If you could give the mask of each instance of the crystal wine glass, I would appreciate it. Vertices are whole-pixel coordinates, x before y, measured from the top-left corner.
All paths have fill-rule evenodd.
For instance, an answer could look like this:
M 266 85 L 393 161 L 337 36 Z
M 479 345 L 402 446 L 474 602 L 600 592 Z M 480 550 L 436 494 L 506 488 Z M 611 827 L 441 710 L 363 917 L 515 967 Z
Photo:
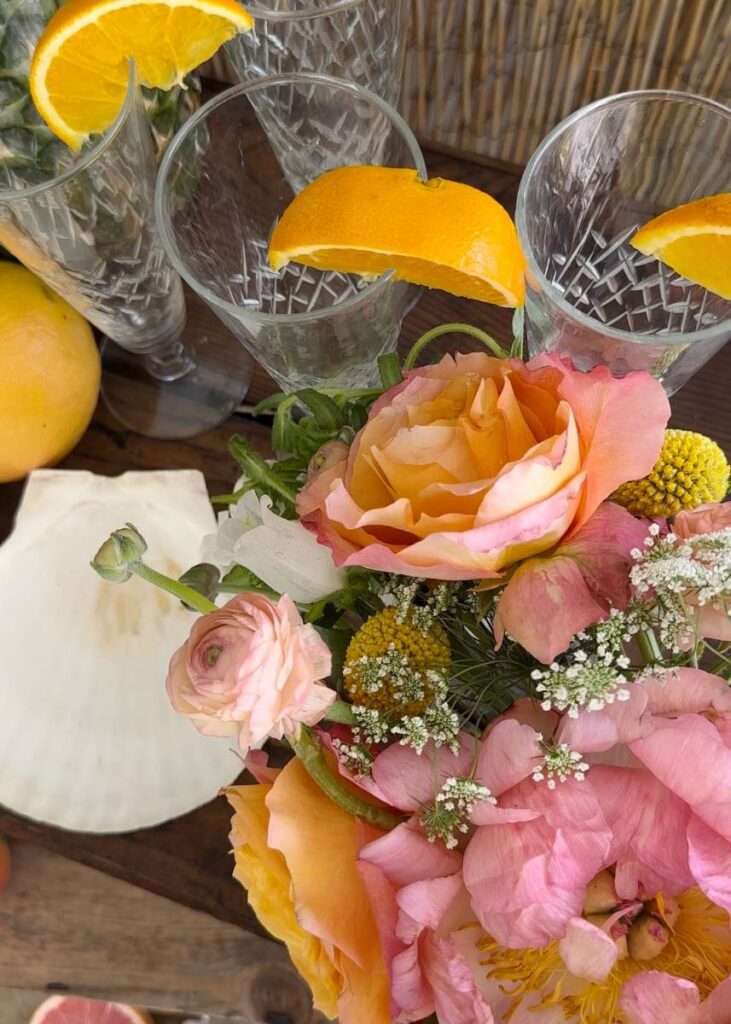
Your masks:
M 226 51 L 238 79 L 243 82 L 253 77 L 296 72 L 314 72 L 330 74 L 348 79 L 369 89 L 394 107 L 398 103 L 404 67 L 406 38 L 411 5 L 408 0 L 256 0 L 245 5 L 255 20 L 254 29 L 237 37 L 226 46 Z
M 347 274 L 319 271 L 292 263 L 276 273 L 268 264 L 268 244 L 273 225 L 298 191 L 324 171 L 346 164 L 372 164 L 413 167 L 424 178 L 427 172 L 417 141 L 403 119 L 382 99 L 353 83 L 323 75 L 302 73 L 256 79 L 230 89 L 205 105 L 180 131 L 165 155 L 157 183 L 156 212 L 162 241 L 175 268 L 285 390 L 319 386 L 358 387 L 376 383 L 378 356 L 394 350 L 409 297 L 409 286 L 387 273 L 370 282 Z
M 517 228 L 528 261 L 526 305 L 527 336 L 530 351 L 548 350 L 569 356 L 581 370 L 603 363 L 617 376 L 638 369 L 651 372 L 672 395 L 731 338 L 731 302 L 683 278 L 652 256 L 645 256 L 629 244 L 637 228 L 665 210 L 701 197 L 731 190 L 731 109 L 709 99 L 677 92 L 648 89 L 604 98 L 573 113 L 546 137 L 531 158 L 521 181 L 517 204 Z
M 108 406 L 125 425 L 144 435 L 165 438 L 189 437 L 210 429 L 229 416 L 244 396 L 251 376 L 251 362 L 239 345 L 220 330 L 209 331 L 197 312 L 195 322 L 188 325 L 182 282 L 165 255 L 155 224 L 153 206 L 156 164 L 151 135 L 134 68 L 131 64 L 126 100 L 115 122 L 103 136 L 76 153 L 57 142 L 53 160 L 40 165 L 37 161 L 0 163 L 0 244 L 49 284 L 106 336 L 102 345 L 103 368 L 102 391 Z

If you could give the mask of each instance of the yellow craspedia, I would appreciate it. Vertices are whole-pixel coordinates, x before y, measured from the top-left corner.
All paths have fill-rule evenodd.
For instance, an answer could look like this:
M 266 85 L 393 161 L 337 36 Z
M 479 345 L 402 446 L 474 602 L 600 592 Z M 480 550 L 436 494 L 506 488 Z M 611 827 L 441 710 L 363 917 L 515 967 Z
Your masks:
M 427 631 L 415 626 L 410 613 L 402 620 L 396 608 L 388 608 L 367 620 L 353 637 L 347 649 L 344 672 L 345 689 L 353 703 L 373 709 L 382 713 L 397 710 L 400 715 L 417 715 L 430 704 L 434 696 L 434 683 L 430 676 L 431 671 L 444 669 L 451 663 L 451 652 L 446 633 L 438 623 L 432 624 Z
M 637 516 L 672 516 L 684 510 L 691 510 L 704 503 L 721 501 L 726 495 L 729 485 L 729 464 L 723 452 L 716 442 L 699 433 L 668 428 L 658 460 L 650 474 L 638 481 L 626 483 L 612 494 L 612 499 Z

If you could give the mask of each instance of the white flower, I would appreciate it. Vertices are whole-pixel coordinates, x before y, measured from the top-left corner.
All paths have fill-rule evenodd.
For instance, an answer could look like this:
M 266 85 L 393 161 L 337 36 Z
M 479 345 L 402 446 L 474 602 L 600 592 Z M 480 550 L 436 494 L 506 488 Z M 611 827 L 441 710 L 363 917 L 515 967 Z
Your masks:
M 273 513 L 271 497 L 266 496 L 259 499 L 251 490 L 226 512 L 220 514 L 218 531 L 203 538 L 201 560 L 216 565 L 224 574 L 237 564 L 247 568 L 278 593 L 287 594 L 297 603 L 313 603 L 343 588 L 346 574 L 335 566 L 330 550 L 324 546 L 297 520 L 287 520 Z

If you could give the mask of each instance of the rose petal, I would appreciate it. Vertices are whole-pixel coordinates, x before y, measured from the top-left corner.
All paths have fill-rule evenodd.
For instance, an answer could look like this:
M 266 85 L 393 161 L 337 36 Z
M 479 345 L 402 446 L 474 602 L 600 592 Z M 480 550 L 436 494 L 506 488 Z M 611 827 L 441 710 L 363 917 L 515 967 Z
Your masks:
M 499 597 L 494 622 L 496 643 L 498 647 L 507 633 L 537 659 L 546 664 L 567 649 L 574 635 L 605 617 L 607 611 L 594 598 L 576 563 L 570 558 L 557 555 L 550 558 L 529 560 L 518 568 Z
M 614 966 L 618 958 L 618 951 L 615 942 L 606 932 L 580 917 L 575 917 L 568 922 L 565 933 L 558 946 L 563 960 L 571 974 L 598 984 L 604 981 Z

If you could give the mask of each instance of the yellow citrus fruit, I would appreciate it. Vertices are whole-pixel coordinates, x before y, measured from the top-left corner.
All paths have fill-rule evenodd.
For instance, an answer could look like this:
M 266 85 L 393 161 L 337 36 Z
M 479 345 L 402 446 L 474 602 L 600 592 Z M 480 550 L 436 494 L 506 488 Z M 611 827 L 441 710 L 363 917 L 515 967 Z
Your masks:
M 100 381 L 100 358 L 90 326 L 78 313 L 27 269 L 17 264 L 0 262 L 0 482 L 23 478 L 31 469 L 56 463 L 73 448 L 84 432 L 95 409 Z
M 275 270 L 292 261 L 316 268 L 371 277 L 392 270 L 398 279 L 503 306 L 517 306 L 523 303 L 525 263 L 514 224 L 505 209 L 487 193 L 465 184 L 437 178 L 423 182 L 415 170 L 372 166 L 348 166 L 329 171 L 314 180 L 295 197 L 275 227 L 270 240 L 269 261 Z
M 235 0 L 67 0 L 48 23 L 35 48 L 30 73 L 30 89 L 35 106 L 57 136 L 77 150 L 90 134 L 105 131 L 115 120 L 123 104 L 129 77 L 129 60 L 133 58 L 143 85 L 166 89 L 180 83 L 187 73 L 212 56 L 223 43 L 253 26 L 252 16 Z
M 731 192 L 702 198 L 667 211 L 641 227 L 631 240 L 631 244 L 644 254 L 654 256 L 687 279 L 726 299 L 731 299 Z

